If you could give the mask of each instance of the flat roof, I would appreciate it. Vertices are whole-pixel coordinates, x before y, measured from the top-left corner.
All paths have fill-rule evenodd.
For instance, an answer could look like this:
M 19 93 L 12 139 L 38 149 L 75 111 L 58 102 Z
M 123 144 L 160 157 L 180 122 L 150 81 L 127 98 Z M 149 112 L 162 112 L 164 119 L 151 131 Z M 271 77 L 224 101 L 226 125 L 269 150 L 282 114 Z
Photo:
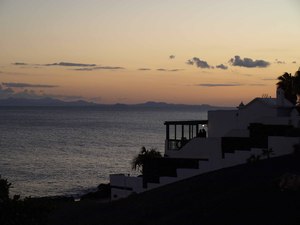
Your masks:
M 166 121 L 165 120 L 164 125 L 192 125 L 203 124 L 207 124 L 208 122 L 208 120 L 188 120 L 186 121 Z

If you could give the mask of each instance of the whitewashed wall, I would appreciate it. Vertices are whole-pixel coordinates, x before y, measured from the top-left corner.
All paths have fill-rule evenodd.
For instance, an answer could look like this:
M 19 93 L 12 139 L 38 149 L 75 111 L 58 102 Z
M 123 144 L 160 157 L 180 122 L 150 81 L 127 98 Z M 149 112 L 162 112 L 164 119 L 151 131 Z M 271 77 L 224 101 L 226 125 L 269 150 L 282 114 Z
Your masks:
M 256 99 L 250 104 L 238 110 L 237 118 L 238 126 L 239 129 L 248 129 L 250 123 L 257 122 L 261 122 L 260 118 L 265 118 L 270 117 L 275 118 L 277 115 L 277 109 L 274 107 L 269 106 L 261 102 L 260 100 Z
M 218 158 L 222 156 L 221 153 L 221 138 L 195 138 L 188 142 L 182 149 L 175 151 L 166 151 L 166 153 L 169 157 L 176 158 Z
M 217 111 L 209 111 L 208 114 L 208 137 L 221 137 L 223 136 L 231 130 L 233 129 L 237 129 L 238 127 L 237 116 L 238 110 L 221 110 Z
M 274 152 L 274 155 L 272 156 L 279 156 L 293 153 L 294 152 L 294 148 L 293 146 L 300 143 L 300 137 L 283 137 L 271 136 L 269 137 L 268 138 L 268 146 L 270 149 L 271 147 Z

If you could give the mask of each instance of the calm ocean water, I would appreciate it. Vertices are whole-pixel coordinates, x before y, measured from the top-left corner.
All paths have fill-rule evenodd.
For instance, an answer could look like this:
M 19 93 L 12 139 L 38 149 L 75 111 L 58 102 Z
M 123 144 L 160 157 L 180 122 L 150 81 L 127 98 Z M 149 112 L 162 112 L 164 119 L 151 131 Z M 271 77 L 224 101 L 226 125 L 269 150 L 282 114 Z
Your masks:
M 130 163 L 132 159 L 140 150 L 143 145 L 148 148 L 154 147 L 163 153 L 164 149 L 165 129 L 163 122 L 167 120 L 190 120 L 203 119 L 207 118 L 207 112 L 196 111 L 150 110 L 139 110 L 121 109 L 117 110 L 88 108 L 52 108 L 38 107 L 11 108 L 0 108 L 0 174 L 14 185 L 10 194 L 21 194 L 22 197 L 33 196 L 77 195 L 94 188 L 101 183 L 108 183 L 110 173 L 122 173 L 135 174 L 131 169 Z

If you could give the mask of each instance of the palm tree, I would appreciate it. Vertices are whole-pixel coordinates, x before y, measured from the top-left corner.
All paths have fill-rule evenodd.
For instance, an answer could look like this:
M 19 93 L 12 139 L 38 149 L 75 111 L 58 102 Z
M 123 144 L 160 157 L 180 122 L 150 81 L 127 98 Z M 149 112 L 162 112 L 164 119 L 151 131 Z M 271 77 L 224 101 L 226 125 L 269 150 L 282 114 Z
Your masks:
M 294 84 L 296 93 L 298 97 L 298 101 L 297 101 L 299 105 L 300 88 L 300 66 L 297 72 L 296 70 L 296 72 L 294 76 L 294 81 L 295 79 Z
M 150 159 L 159 158 L 163 157 L 162 156 L 161 153 L 156 150 L 155 148 L 150 148 L 152 149 L 148 150 L 143 146 L 141 149 L 140 153 L 136 156 L 134 158 L 131 163 L 132 167 L 132 170 L 139 170 L 143 175 L 143 166 L 146 161 Z
M 297 83 L 298 83 L 300 79 L 298 71 L 297 71 L 295 75 L 297 74 L 297 79 L 296 76 L 292 76 L 291 74 L 286 72 L 282 75 L 277 78 L 279 80 L 277 84 L 277 87 L 283 89 L 285 94 L 285 98 L 295 105 L 296 105 L 297 101 L 297 96 L 300 92 L 300 89 L 298 93 L 297 91 L 298 87 Z

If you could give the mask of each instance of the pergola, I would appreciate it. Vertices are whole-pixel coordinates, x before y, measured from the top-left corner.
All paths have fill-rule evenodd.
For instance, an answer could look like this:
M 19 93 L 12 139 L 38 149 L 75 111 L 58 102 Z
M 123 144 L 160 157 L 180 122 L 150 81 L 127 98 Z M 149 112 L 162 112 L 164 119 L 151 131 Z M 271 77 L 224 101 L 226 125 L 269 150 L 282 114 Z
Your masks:
M 167 121 L 163 124 L 166 125 L 166 139 L 167 149 L 170 150 L 178 150 L 190 140 L 196 137 L 197 137 L 201 136 L 199 132 L 201 127 L 201 130 L 203 126 L 207 125 L 208 121 L 209 120 L 193 120 L 191 121 Z

